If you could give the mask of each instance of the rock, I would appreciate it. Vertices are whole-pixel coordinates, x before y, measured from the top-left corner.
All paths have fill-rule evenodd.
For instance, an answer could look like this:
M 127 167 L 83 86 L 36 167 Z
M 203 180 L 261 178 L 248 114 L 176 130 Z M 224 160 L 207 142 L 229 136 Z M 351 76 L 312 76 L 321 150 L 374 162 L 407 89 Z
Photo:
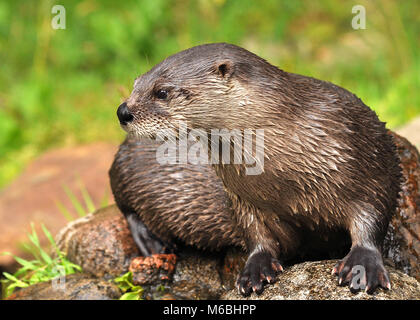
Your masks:
M 85 272 L 101 277 L 108 277 L 121 275 L 130 269 L 133 273 L 134 282 L 144 288 L 144 299 L 239 299 L 234 286 L 238 273 L 243 267 L 246 257 L 244 253 L 232 249 L 225 255 L 221 253 L 209 253 L 190 248 L 180 247 L 176 260 L 174 255 L 155 255 L 148 257 L 137 257 L 139 253 L 128 229 L 127 223 L 117 207 L 113 205 L 105 209 L 100 210 L 84 218 L 80 218 L 63 229 L 57 237 L 57 242 L 60 248 L 66 252 L 71 261 L 80 264 Z M 335 276 L 329 274 L 336 261 L 307 262 L 295 265 L 286 269 L 285 273 L 279 275 L 277 285 L 267 287 L 267 292 L 260 296 L 251 295 L 251 298 L 266 299 L 393 299 L 419 299 L 419 281 L 387 265 L 390 274 L 393 288 L 390 292 L 381 290 L 373 296 L 361 292 L 353 296 L 347 288 L 338 287 Z
M 93 278 L 83 274 L 73 274 L 66 277 L 64 283 L 59 283 L 58 286 L 52 281 L 39 283 L 26 288 L 21 289 L 10 296 L 7 300 L 110 300 L 119 299 L 122 293 L 116 285 L 104 280 Z
M 278 275 L 276 284 L 267 286 L 262 294 L 258 296 L 254 294 L 246 298 L 238 294 L 236 290 L 231 290 L 221 295 L 220 299 L 232 300 L 245 299 L 272 300 L 325 300 L 329 299 L 336 300 L 420 300 L 420 283 L 414 278 L 407 275 L 400 271 L 388 267 L 393 288 L 389 291 L 379 289 L 372 296 L 360 291 L 356 294 L 351 293 L 348 287 L 341 287 L 337 285 L 337 280 L 335 276 L 331 275 L 331 271 L 337 260 L 330 260 L 328 261 L 306 262 L 292 266 L 279 275 Z
M 4 223 L 0 223 L 0 253 L 7 251 L 19 256 L 26 256 L 19 245 L 23 241 L 27 241 L 27 234 L 30 230 L 30 223 L 33 222 L 38 228 L 42 222 L 53 234 L 55 234 L 68 222 L 58 208 L 55 201 L 59 201 L 68 208 L 72 208 L 71 201 L 64 191 L 63 186 L 67 186 L 82 202 L 79 179 L 83 182 L 95 205 L 99 205 L 105 194 L 108 194 L 112 203 L 112 194 L 110 190 L 107 173 L 117 149 L 114 145 L 100 143 L 50 151 L 41 156 L 29 165 L 19 177 L 10 185 L 0 191 L 0 220 Z M 11 256 L 0 255 L 0 269 L 6 269 L 12 272 L 10 266 L 15 262 Z M 40 231 L 39 234 L 42 244 L 48 243 Z
M 223 293 L 223 287 L 220 275 L 221 256 L 200 252 L 190 248 L 184 248 L 179 254 L 178 258 L 173 254 L 155 254 L 148 257 L 137 257 L 132 260 L 129 269 L 133 273 L 133 284 L 142 286 L 143 290 L 143 298 L 148 299 L 187 299 L 191 300 L 216 299 Z
M 222 265 L 220 272 L 222 283 L 224 289 L 229 290 L 236 288 L 236 279 L 237 277 L 243 269 L 247 260 L 247 256 L 242 252 L 236 249 L 229 249 L 223 260 Z
M 178 261 L 172 282 L 168 285 L 167 290 L 171 295 L 177 299 L 201 300 L 218 299 L 223 291 L 223 284 L 220 275 L 220 268 L 222 255 L 218 254 L 205 253 L 191 249 L 183 249 L 178 255 Z
M 70 223 L 60 231 L 56 238 L 57 246 L 66 253 L 69 260 L 81 266 L 84 272 L 99 277 L 109 278 L 118 276 L 128 271 L 131 259 L 139 255 L 138 249 L 134 242 L 125 219 L 122 214 L 115 205 L 111 205 Z
M 236 292 L 234 285 L 237 274 L 242 267 L 247 256 L 238 250 L 231 250 L 225 255 L 221 253 L 212 253 L 181 247 L 176 259 L 176 266 L 174 272 L 175 259 L 174 255 L 155 255 L 148 257 L 132 257 L 138 255 L 135 245 L 128 234 L 128 228 L 122 215 L 115 206 L 110 206 L 73 223 L 62 231 L 57 240 L 61 248 L 67 250 L 69 259 L 74 262 L 81 264 L 85 271 L 98 276 L 105 275 L 119 275 L 129 270 L 128 262 L 131 258 L 130 269 L 133 273 L 134 282 L 144 288 L 144 299 L 243 299 Z M 261 296 L 251 295 L 251 299 L 420 299 L 420 285 L 417 280 L 391 267 L 387 266 L 393 286 L 391 291 L 378 290 L 374 295 L 368 295 L 364 293 L 352 294 L 347 287 L 339 287 L 335 276 L 329 274 L 336 261 L 332 261 L 306 262 L 286 268 L 284 273 L 279 275 L 277 283 L 272 286 L 268 286 Z
M 109 278 L 118 276 L 130 270 L 133 272 L 133 281 L 145 288 L 145 298 L 162 298 L 165 294 L 180 299 L 213 299 L 221 294 L 222 287 L 219 273 L 220 257 L 214 256 L 201 255 L 195 251 L 180 252 L 179 260 L 174 274 L 176 259 L 174 255 L 154 255 L 150 257 L 139 257 L 139 252 L 130 233 L 126 220 L 116 206 L 112 205 L 69 223 L 56 237 L 56 241 L 59 248 L 66 253 L 69 260 L 81 266 L 84 272 L 99 277 Z M 167 289 L 159 295 L 155 289 L 161 285 Z M 168 280 L 170 280 L 171 284 L 168 288 Z
M 171 280 L 175 269 L 176 261 L 176 254 L 156 254 L 146 257 L 137 257 L 132 260 L 131 261 L 129 269 L 132 273 L 133 277 L 133 283 L 137 285 L 149 285 L 155 283 L 159 281 Z
M 407 139 L 401 137 L 394 133 L 392 133 L 397 146 L 402 165 L 401 165 L 404 178 L 397 209 L 391 221 L 384 245 L 384 258 L 386 259 L 397 268 L 414 277 L 420 281 L 420 198 L 420 156 L 416 148 L 410 144 Z

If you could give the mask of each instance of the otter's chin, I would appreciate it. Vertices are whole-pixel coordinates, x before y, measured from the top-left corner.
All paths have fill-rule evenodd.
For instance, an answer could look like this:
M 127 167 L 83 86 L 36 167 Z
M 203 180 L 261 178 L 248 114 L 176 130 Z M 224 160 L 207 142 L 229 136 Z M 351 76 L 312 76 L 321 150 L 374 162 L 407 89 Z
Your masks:
M 126 131 L 129 138 L 136 140 L 140 140 L 149 139 L 156 140 L 158 135 L 158 129 L 154 126 L 150 126 L 140 125 L 136 123 L 132 123 L 134 124 L 129 124 L 122 128 Z
M 156 140 L 156 133 L 152 132 L 148 132 L 136 130 L 126 130 L 127 132 L 127 136 L 132 139 L 137 140 L 149 139 Z

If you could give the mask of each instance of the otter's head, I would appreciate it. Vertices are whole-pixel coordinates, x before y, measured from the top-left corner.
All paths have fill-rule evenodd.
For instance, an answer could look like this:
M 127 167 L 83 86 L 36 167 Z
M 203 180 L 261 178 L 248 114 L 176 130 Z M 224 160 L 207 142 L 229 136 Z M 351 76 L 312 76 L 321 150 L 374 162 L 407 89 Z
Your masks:
M 177 129 L 179 121 L 186 123 L 188 128 L 201 129 L 241 129 L 248 128 L 256 116 L 251 116 L 257 102 L 252 99 L 261 100 L 261 95 L 264 91 L 263 99 L 271 99 L 267 91 L 268 83 L 273 83 L 278 75 L 279 70 L 259 57 L 244 49 L 233 45 L 221 43 L 197 46 L 178 53 L 169 57 L 135 80 L 134 88 L 130 96 L 118 109 L 118 117 L 123 128 L 134 135 L 154 137 L 159 129 Z

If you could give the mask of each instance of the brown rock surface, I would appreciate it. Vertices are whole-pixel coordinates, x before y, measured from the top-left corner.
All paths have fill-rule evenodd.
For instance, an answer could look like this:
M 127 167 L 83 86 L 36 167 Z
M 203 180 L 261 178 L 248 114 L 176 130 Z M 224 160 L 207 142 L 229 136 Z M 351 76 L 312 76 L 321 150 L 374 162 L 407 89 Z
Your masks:
M 337 261 L 335 260 L 328 261 L 306 262 L 286 268 L 284 272 L 277 276 L 277 282 L 273 285 L 267 286 L 262 294 L 258 296 L 254 294 L 245 298 L 237 293 L 237 290 L 231 290 L 224 293 L 219 299 L 235 300 L 240 299 L 277 300 L 420 300 L 420 283 L 414 278 L 407 275 L 400 271 L 388 267 L 392 284 L 392 288 L 390 291 L 379 289 L 372 296 L 362 291 L 355 294 L 351 293 L 348 287 L 341 287 L 337 285 L 337 280 L 335 276 L 331 275 L 331 271 Z
M 133 278 L 134 282 L 141 285 L 145 290 L 145 298 L 150 299 L 161 298 L 164 293 L 179 299 L 214 299 L 220 295 L 222 288 L 219 272 L 220 258 L 224 255 L 215 255 L 203 254 L 194 250 L 181 251 L 177 257 L 173 255 L 155 255 L 148 257 L 139 257 L 139 252 L 132 238 L 126 220 L 115 204 L 69 223 L 56 237 L 57 246 L 66 253 L 69 260 L 81 266 L 84 272 L 97 277 L 104 277 L 109 278 L 118 276 L 130 270 L 133 272 Z M 162 285 L 166 288 L 165 292 L 157 293 L 156 288 Z
M 237 274 L 244 262 L 245 254 L 235 250 L 231 250 L 225 255 L 221 253 L 210 253 L 188 248 L 180 248 L 176 258 L 176 263 L 173 255 L 154 255 L 150 257 L 136 257 L 138 252 L 128 230 L 126 222 L 116 206 L 110 206 L 86 217 L 77 220 L 65 228 L 60 233 L 57 240 L 60 248 L 68 252 L 70 260 L 81 265 L 85 272 L 99 276 L 119 275 L 128 271 L 130 262 L 134 281 L 143 286 L 145 299 L 243 299 L 236 292 L 234 285 Z M 339 287 L 335 276 L 329 273 L 337 260 L 329 261 L 307 262 L 287 267 L 285 272 L 279 275 L 277 283 L 272 286 L 268 286 L 262 296 L 251 295 L 250 299 L 420 299 L 420 285 L 417 280 L 392 267 L 388 266 L 392 283 L 392 291 L 379 290 L 373 295 L 368 295 L 364 293 L 352 294 L 347 287 Z
M 392 132 L 395 140 L 402 164 L 402 170 L 404 178 L 397 209 L 391 221 L 387 236 L 386 237 L 384 247 L 384 257 L 397 268 L 402 270 L 406 273 L 413 276 L 420 281 L 420 179 L 420 156 L 416 148 L 406 139 Z
M 176 260 L 176 254 L 155 254 L 147 257 L 137 257 L 132 260 L 131 261 L 129 269 L 132 273 L 133 277 L 133 283 L 137 285 L 143 285 L 152 284 L 159 281 L 171 280 L 173 274 L 175 270 Z
M 26 235 L 30 230 L 30 223 L 34 222 L 38 228 L 42 222 L 54 234 L 68 222 L 58 209 L 56 201 L 60 201 L 68 208 L 72 208 L 70 200 L 63 188 L 64 184 L 82 201 L 79 182 L 81 179 L 96 206 L 107 193 L 112 202 L 112 194 L 110 190 L 107 172 L 112 162 L 117 148 L 113 145 L 102 143 L 95 144 L 55 150 L 46 153 L 31 163 L 13 183 L 0 191 L 0 241 L 0 252 L 8 251 L 18 255 L 25 255 L 19 248 L 19 243 L 27 239 Z M 12 257 L 0 255 L 0 268 L 8 268 L 13 262 Z M 45 238 L 41 239 L 45 244 Z
M 211 254 L 207 252 L 198 251 L 191 249 L 183 249 L 178 255 L 178 260 L 172 282 L 167 286 L 167 290 L 174 298 L 179 299 L 195 300 L 218 299 L 223 292 L 224 292 L 222 279 L 220 275 L 221 258 L 223 258 L 223 254 Z
M 104 277 L 108 278 L 118 276 L 127 271 L 130 264 L 131 259 L 139 255 L 139 252 L 130 233 L 127 223 L 124 217 L 115 205 L 111 205 L 72 222 L 62 229 L 56 238 L 57 246 L 67 254 L 68 259 L 82 267 L 84 273 L 88 273 L 97 277 Z
M 20 290 L 16 292 L 7 299 L 9 300 L 112 300 L 117 299 L 121 296 L 121 292 L 117 286 L 107 281 L 86 276 L 82 274 L 73 274 L 66 277 L 64 282 L 58 286 L 54 285 L 54 282 L 51 281 L 39 283 Z

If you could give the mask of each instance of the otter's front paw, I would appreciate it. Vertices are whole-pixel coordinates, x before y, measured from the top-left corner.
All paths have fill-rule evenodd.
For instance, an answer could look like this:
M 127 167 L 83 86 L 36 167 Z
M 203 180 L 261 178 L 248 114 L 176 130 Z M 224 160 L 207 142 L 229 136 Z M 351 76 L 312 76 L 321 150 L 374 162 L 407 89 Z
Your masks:
M 372 294 L 376 288 L 381 287 L 385 289 L 391 289 L 391 285 L 388 273 L 384 267 L 381 255 L 377 250 L 361 247 L 354 247 L 346 257 L 338 263 L 332 270 L 332 274 L 337 275 L 340 286 L 349 285 L 349 287 L 352 292 L 356 292 L 360 290 L 365 290 L 367 293 Z
M 277 272 L 284 271 L 280 263 L 277 259 L 272 258 L 270 254 L 263 252 L 259 252 L 250 256 L 242 272 L 239 276 L 236 284 L 238 289 L 239 293 L 245 296 L 249 295 L 253 291 L 259 294 L 263 292 L 264 282 L 273 283 L 275 279 Z

